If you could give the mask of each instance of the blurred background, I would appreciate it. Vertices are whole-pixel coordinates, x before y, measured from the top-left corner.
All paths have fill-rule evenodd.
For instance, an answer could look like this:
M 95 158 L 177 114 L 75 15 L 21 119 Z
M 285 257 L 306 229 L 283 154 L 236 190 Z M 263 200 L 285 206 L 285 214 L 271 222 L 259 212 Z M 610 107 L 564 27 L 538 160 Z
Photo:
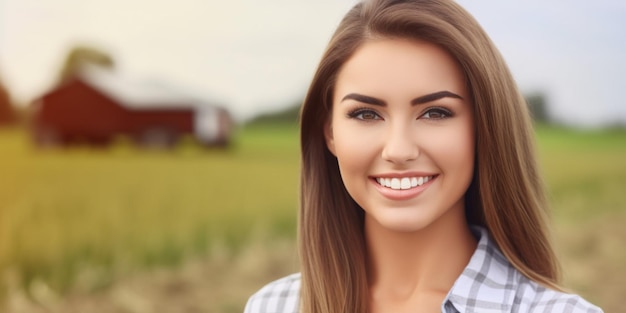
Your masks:
M 148 1 L 0 0 L 0 312 L 241 312 L 248 296 L 268 281 L 298 270 L 295 242 L 299 163 L 296 112 L 331 33 L 355 0 L 288 1 L 212 0 Z M 483 26 L 504 55 L 528 101 L 535 118 L 538 150 L 550 201 L 554 239 L 562 261 L 565 285 L 610 312 L 618 312 L 626 289 L 626 227 L 626 97 L 622 92 L 626 78 L 626 4 L 618 0 L 550 2 L 534 0 L 517 3 L 463 0 L 458 2 L 469 10 Z

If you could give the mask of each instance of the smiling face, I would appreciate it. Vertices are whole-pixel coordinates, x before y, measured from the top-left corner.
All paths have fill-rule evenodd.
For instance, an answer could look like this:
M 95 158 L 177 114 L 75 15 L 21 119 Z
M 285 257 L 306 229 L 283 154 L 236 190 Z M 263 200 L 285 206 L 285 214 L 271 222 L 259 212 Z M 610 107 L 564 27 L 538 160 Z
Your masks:
M 383 39 L 366 41 L 343 66 L 338 75 L 333 95 L 332 114 L 325 131 L 327 147 L 337 158 L 343 183 L 351 196 L 365 211 L 366 221 L 393 230 L 407 232 L 420 230 L 434 223 L 449 220 L 448 216 L 462 216 L 464 212 L 464 195 L 471 181 L 473 173 L 475 136 L 471 104 L 461 69 L 450 55 L 437 46 L 426 42 L 397 39 Z

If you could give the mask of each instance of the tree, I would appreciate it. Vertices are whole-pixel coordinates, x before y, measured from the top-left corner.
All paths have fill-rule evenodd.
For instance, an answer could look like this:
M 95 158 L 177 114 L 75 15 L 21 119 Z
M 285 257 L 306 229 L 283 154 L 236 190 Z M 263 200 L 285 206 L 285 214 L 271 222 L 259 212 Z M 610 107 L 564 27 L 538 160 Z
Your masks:
M 77 45 L 70 50 L 67 56 L 59 74 L 58 83 L 61 84 L 72 78 L 84 65 L 94 65 L 109 69 L 113 69 L 115 65 L 113 59 L 110 54 L 98 48 L 86 45 Z
M 281 110 L 265 113 L 260 114 L 255 117 L 246 123 L 247 126 L 256 125 L 262 125 L 269 124 L 273 125 L 280 124 L 288 124 L 297 125 L 299 116 L 300 108 L 302 101 L 295 101 L 294 103 Z
M 550 119 L 547 108 L 547 104 L 546 97 L 543 93 L 539 92 L 533 92 L 525 96 L 533 121 L 541 123 L 549 123 Z

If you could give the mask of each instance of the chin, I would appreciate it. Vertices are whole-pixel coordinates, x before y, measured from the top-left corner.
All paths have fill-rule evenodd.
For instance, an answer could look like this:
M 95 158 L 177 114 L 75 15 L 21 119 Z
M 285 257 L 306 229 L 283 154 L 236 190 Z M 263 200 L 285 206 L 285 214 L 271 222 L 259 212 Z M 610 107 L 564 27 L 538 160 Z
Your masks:
M 399 215 L 379 217 L 379 218 L 373 217 L 379 225 L 391 231 L 400 232 L 416 232 L 422 230 L 426 228 L 432 224 L 433 220 L 422 216 L 408 216 L 405 214 L 397 214 Z

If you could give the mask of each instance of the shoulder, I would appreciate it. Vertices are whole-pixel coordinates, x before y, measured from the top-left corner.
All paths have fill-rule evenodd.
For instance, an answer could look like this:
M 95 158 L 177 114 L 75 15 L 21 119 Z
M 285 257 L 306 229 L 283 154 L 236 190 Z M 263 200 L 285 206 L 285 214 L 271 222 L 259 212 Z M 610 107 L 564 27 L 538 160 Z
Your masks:
M 476 249 L 467 266 L 455 283 L 448 296 L 448 302 L 456 309 L 450 311 L 467 312 L 564 312 L 579 313 L 586 312 L 593 313 L 602 312 L 601 309 L 591 304 L 578 295 L 566 293 L 548 288 L 526 277 L 516 269 L 500 251 L 485 229 L 474 227 L 473 230 L 479 242 Z
M 559 291 L 544 287 L 520 274 L 520 278 L 515 289 L 513 306 L 527 312 L 560 312 L 583 313 L 599 313 L 603 312 L 600 308 L 590 303 L 578 295 Z
M 296 313 L 298 309 L 300 287 L 301 275 L 297 273 L 282 278 L 267 284 L 249 298 L 245 308 L 244 313 Z

